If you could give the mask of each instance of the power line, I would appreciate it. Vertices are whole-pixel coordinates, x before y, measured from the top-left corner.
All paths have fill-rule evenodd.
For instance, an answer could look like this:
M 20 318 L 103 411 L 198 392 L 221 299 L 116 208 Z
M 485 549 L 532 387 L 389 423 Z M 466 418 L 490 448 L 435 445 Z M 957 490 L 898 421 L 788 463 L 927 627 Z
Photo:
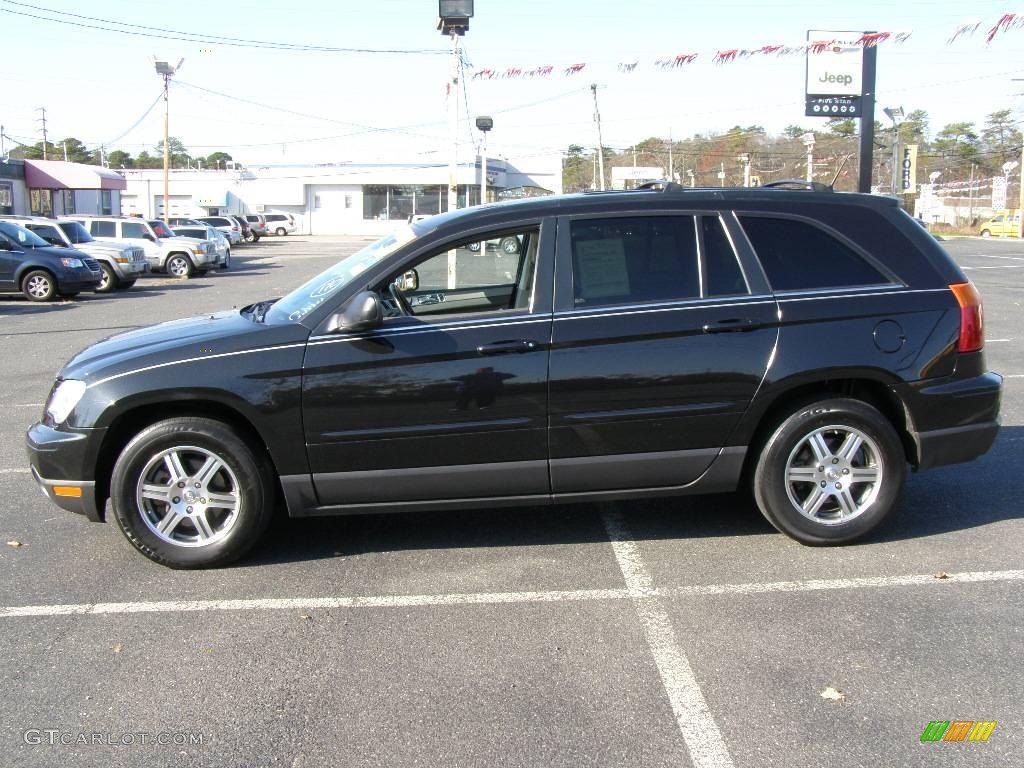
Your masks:
M 132 124 L 132 126 L 115 138 L 106 142 L 102 146 L 115 144 L 130 133 L 141 124 L 163 98 L 162 92 L 145 111 L 139 119 Z
M 377 49 L 340 47 L 298 43 L 285 43 L 187 32 L 179 30 L 126 23 L 114 20 L 77 14 L 9 0 L 0 0 L 5 4 L 28 8 L 56 16 L 61 16 L 113 25 L 124 29 L 99 26 L 66 19 L 42 16 L 0 7 L 2 12 L 55 23 L 103 31 L 142 37 L 215 44 L 233 47 L 310 52 L 409 55 L 435 55 L 447 52 L 437 49 Z

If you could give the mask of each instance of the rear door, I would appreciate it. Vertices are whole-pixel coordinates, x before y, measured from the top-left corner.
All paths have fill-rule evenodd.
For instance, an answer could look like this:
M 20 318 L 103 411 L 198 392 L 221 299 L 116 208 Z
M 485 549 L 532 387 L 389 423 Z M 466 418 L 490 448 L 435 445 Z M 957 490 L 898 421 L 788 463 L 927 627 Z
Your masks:
M 18 288 L 15 282 L 15 271 L 23 259 L 23 255 L 13 241 L 0 232 L 0 288 L 7 290 L 17 290 Z
M 550 363 L 550 445 L 552 489 L 555 494 L 628 488 L 684 486 L 698 479 L 718 457 L 765 375 L 777 338 L 776 305 L 758 268 L 738 258 L 728 229 L 717 212 L 574 217 L 560 220 L 556 280 L 556 307 Z M 727 451 L 742 458 L 742 446 Z

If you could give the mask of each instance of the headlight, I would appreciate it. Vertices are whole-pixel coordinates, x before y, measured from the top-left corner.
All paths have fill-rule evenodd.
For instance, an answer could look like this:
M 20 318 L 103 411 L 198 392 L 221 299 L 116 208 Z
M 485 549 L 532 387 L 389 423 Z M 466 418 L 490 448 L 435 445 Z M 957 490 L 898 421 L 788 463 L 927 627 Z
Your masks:
M 86 389 L 86 385 L 83 381 L 75 380 L 61 380 L 55 387 L 46 406 L 46 412 L 53 420 L 56 425 L 64 422 L 81 399 Z
M 83 262 L 79 259 L 75 258 L 68 258 L 64 257 L 60 259 L 64 267 L 73 268 L 80 268 L 84 266 Z

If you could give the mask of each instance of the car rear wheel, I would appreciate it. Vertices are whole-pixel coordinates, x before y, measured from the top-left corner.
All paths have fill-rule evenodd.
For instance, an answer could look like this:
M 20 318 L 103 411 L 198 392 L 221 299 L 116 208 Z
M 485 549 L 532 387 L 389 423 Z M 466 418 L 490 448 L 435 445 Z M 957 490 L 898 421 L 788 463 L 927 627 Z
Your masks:
M 119 286 L 119 281 L 117 276 L 113 269 L 106 263 L 100 262 L 100 268 L 102 273 L 100 283 L 96 288 L 96 292 L 105 293 L 113 292 Z
M 893 510 L 905 478 L 906 463 L 900 439 L 892 425 L 877 409 L 859 400 L 839 398 L 811 403 L 794 411 L 780 423 L 762 448 L 753 478 L 754 497 L 763 514 L 780 531 L 805 544 L 814 545 L 841 544 L 862 537 L 881 523 Z
M 280 227 L 275 230 L 275 234 L 279 236 L 286 236 L 288 233 L 286 229 L 282 227 Z
M 43 302 L 52 300 L 57 295 L 56 280 L 52 275 L 44 270 L 33 270 L 26 275 L 22 282 L 22 290 L 25 296 L 31 301 Z
M 184 569 L 220 566 L 238 559 L 255 544 L 266 528 L 272 514 L 275 495 L 268 460 L 253 451 L 233 429 L 221 422 L 197 416 L 162 420 L 139 433 L 125 447 L 115 465 L 111 481 L 111 497 L 115 520 L 128 541 L 145 556 L 168 567 Z
M 168 274 L 178 278 L 187 278 L 191 277 L 195 270 L 191 260 L 188 256 L 181 254 L 175 254 L 170 257 L 167 262 L 166 267 Z

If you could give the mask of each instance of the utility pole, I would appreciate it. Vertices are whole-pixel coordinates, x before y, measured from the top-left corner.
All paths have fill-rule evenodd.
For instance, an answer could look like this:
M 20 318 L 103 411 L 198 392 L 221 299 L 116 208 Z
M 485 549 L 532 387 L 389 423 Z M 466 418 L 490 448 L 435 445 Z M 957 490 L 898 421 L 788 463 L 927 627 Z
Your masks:
M 66 142 L 65 140 L 63 143 L 63 148 L 64 162 L 68 162 L 68 158 Z
M 1020 176 L 1020 184 L 1018 206 L 1018 237 L 1024 243 L 1024 140 L 1022 140 L 1020 167 L 1021 171 Z M 1013 82 L 1024 82 L 1024 79 L 1018 78 L 1013 78 Z
M 164 83 L 163 98 L 165 106 L 163 150 L 164 154 L 163 195 L 163 219 L 169 226 L 169 176 L 170 164 L 169 141 L 169 83 L 172 76 L 179 70 L 183 63 L 182 58 L 175 67 L 171 67 L 166 61 L 155 61 L 155 70 L 163 79 Z
M 42 151 L 43 155 L 43 160 L 48 160 L 47 151 L 47 145 L 48 141 L 47 136 L 47 132 L 46 111 L 45 107 L 41 107 L 36 110 L 41 112 L 42 131 L 43 139 L 43 147 Z
M 603 145 L 600 116 L 598 105 L 597 92 L 597 84 L 591 84 L 594 104 L 594 117 L 597 133 L 597 153 L 599 169 L 599 190 L 605 191 L 605 181 L 603 151 Z
M 674 182 L 675 180 L 674 175 L 673 152 L 673 145 L 672 132 L 670 128 L 669 143 L 669 181 Z
M 815 142 L 815 137 L 813 133 L 809 132 L 803 134 L 800 138 L 807 150 L 806 163 L 806 182 L 813 182 L 813 153 Z

